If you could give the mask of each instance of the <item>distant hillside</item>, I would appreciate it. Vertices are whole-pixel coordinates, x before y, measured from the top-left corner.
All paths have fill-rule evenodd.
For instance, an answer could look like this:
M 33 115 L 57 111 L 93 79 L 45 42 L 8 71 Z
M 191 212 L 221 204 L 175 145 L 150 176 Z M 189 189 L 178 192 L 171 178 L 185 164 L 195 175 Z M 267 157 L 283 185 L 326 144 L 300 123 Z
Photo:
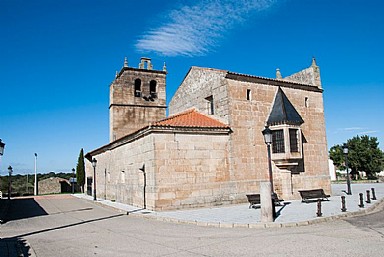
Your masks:
M 28 182 L 27 179 L 27 175 L 23 175 L 17 174 L 19 175 L 12 175 L 11 179 L 12 191 L 12 195 L 16 195 L 20 196 L 27 195 L 33 195 L 34 189 L 34 178 L 35 180 L 34 174 L 30 175 L 28 175 Z M 66 179 L 70 179 L 73 175 L 72 173 L 61 173 L 63 172 L 58 173 L 50 172 L 51 173 L 43 174 L 37 174 L 38 181 L 52 177 L 58 177 Z M 9 177 L 8 175 L 6 176 L 0 176 L 0 190 L 4 193 L 2 194 L 7 194 L 8 190 L 9 182 Z

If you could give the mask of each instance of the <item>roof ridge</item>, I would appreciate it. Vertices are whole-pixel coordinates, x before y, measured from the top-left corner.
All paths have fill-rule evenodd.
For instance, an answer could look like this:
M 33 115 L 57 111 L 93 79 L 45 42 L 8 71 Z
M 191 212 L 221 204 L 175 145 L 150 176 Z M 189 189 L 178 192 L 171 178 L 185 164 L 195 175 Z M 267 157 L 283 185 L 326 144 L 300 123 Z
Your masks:
M 230 74 L 247 77 L 252 78 L 262 79 L 267 80 L 279 82 L 290 84 L 295 84 L 303 86 L 316 87 L 318 87 L 310 84 L 297 81 L 288 79 L 289 76 L 279 79 L 275 78 L 271 78 L 263 76 L 258 75 L 254 75 L 242 73 L 230 71 L 228 71 L 228 74 Z
M 190 108 L 181 112 L 175 114 L 165 118 L 161 120 L 156 121 L 151 123 L 151 125 L 156 125 L 158 123 L 162 122 L 182 116 L 188 114 L 188 113 L 197 112 L 196 108 L 195 107 L 191 107 L 193 108 Z
M 221 121 L 210 116 L 202 113 L 198 111 L 195 107 L 193 107 L 182 112 L 178 113 L 160 121 L 155 122 L 150 125 L 152 126 L 165 127 L 188 127 L 192 128 L 193 127 L 198 128 L 196 127 L 205 128 L 229 128 L 229 126 Z

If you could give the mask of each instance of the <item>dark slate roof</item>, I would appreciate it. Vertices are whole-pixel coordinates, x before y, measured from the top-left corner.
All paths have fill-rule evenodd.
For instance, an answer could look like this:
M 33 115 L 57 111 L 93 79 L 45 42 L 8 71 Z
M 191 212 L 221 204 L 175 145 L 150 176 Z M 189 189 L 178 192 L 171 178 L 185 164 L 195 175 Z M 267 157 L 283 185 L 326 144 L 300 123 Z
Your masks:
M 305 122 L 289 100 L 280 87 L 279 87 L 277 92 L 272 110 L 269 117 L 267 121 L 267 125 L 271 126 L 272 125 L 284 124 L 295 125 L 300 125 Z

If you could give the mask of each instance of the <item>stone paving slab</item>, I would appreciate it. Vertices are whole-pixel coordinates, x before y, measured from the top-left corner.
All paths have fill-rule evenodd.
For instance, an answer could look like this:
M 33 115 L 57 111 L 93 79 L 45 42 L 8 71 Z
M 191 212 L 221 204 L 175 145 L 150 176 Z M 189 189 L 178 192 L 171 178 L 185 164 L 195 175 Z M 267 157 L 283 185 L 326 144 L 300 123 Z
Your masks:
M 171 222 L 189 224 L 193 224 L 201 226 L 224 227 L 228 228 L 233 227 L 263 228 L 272 227 L 286 227 L 299 226 L 334 220 L 334 219 L 362 214 L 372 210 L 377 203 L 384 202 L 384 183 L 351 183 L 352 195 L 346 195 L 344 191 L 346 188 L 346 184 L 332 184 L 332 194 L 328 201 L 322 201 L 322 217 L 317 217 L 317 202 L 303 203 L 300 200 L 286 201 L 284 205 L 276 207 L 276 211 L 280 214 L 273 223 L 261 223 L 261 209 L 249 209 L 249 204 L 228 205 L 206 208 L 201 208 L 182 210 L 157 212 L 144 209 L 125 204 L 98 199 L 97 203 L 115 208 L 125 212 L 130 215 L 135 215 L 159 220 L 167 222 Z M 375 189 L 377 200 L 371 200 L 371 203 L 366 203 L 366 190 L 371 190 L 371 187 Z M 345 196 L 347 212 L 341 212 L 341 196 Z M 359 193 L 363 193 L 364 199 L 364 208 L 359 208 Z M 92 200 L 91 196 L 75 194 L 77 197 Z

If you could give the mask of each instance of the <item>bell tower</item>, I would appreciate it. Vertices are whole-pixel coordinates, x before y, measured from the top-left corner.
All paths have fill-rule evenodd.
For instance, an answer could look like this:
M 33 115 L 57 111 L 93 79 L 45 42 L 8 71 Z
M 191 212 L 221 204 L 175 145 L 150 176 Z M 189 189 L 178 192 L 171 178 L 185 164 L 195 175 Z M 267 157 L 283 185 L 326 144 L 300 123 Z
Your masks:
M 110 103 L 109 107 L 110 113 L 110 142 L 114 141 L 120 138 L 138 130 L 148 125 L 153 122 L 166 118 L 166 75 L 167 73 L 165 63 L 162 70 L 154 70 L 150 58 L 142 57 L 138 68 L 129 67 L 127 59 L 125 57 L 124 65 L 110 86 Z

